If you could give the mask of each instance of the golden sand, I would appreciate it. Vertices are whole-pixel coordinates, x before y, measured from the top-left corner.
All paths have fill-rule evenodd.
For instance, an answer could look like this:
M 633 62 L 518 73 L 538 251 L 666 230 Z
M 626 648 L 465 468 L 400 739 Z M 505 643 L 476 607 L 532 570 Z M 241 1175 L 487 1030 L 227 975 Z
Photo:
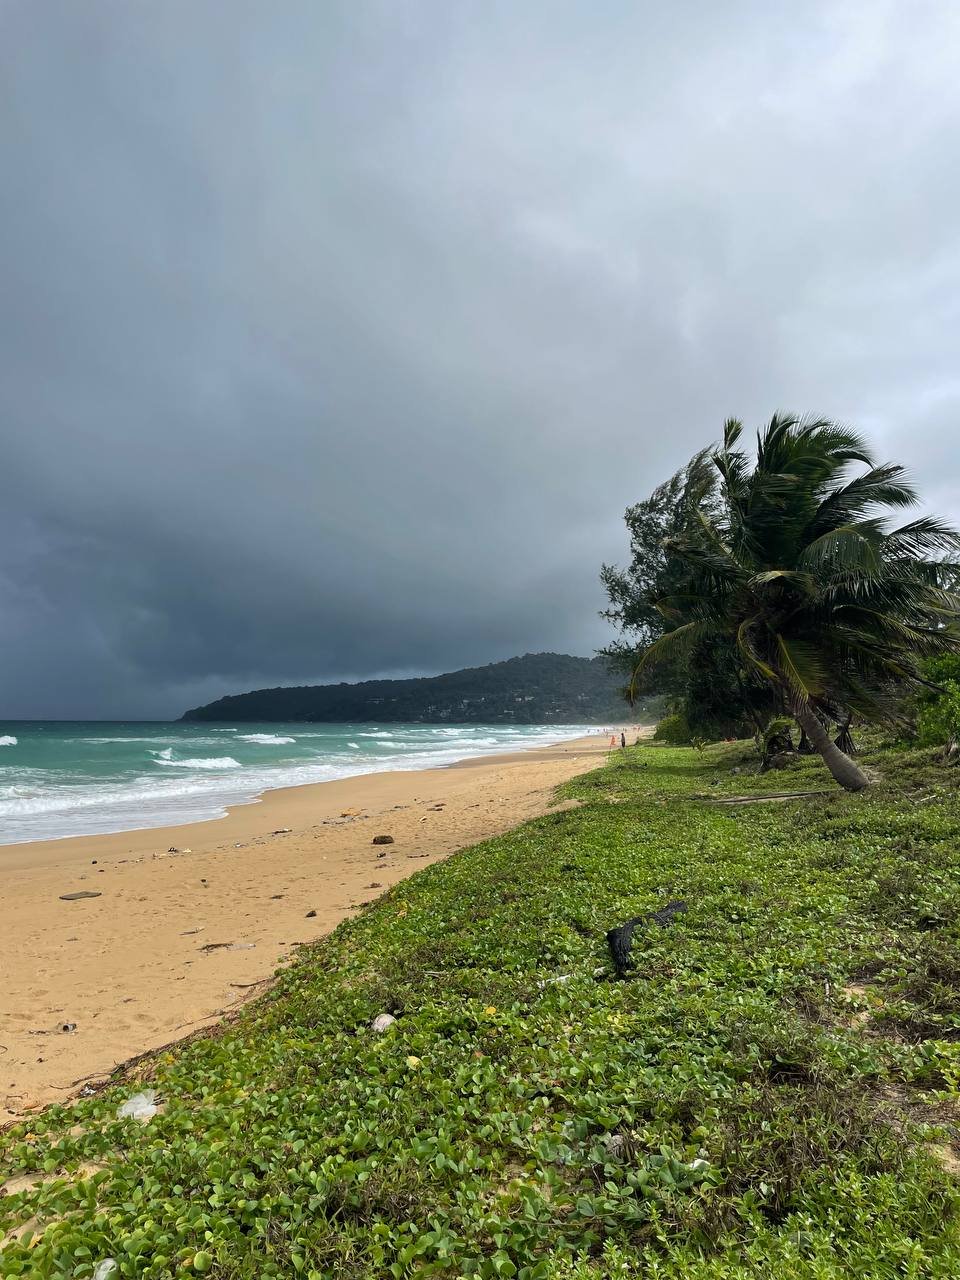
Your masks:
M 418 772 L 390 772 L 267 792 L 258 803 L 234 807 L 225 818 L 182 826 L 0 847 L 4 926 L 0 942 L 0 1124 L 36 1105 L 71 1097 L 87 1078 L 101 1079 L 118 1063 L 210 1024 L 251 997 L 298 945 L 320 938 L 357 909 L 415 871 L 467 845 L 504 831 L 555 806 L 555 786 L 600 764 L 609 750 L 606 734 L 563 744 Z M 81 891 L 100 896 L 66 901 L 60 896 Z M 394 836 L 393 844 L 373 845 L 379 834 Z

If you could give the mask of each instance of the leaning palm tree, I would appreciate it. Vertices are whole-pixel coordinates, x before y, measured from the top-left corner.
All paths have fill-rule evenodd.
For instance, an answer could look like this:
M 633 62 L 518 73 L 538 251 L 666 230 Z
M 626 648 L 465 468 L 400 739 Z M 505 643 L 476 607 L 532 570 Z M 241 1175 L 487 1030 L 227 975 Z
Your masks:
M 657 604 L 671 629 L 646 649 L 640 664 L 688 650 L 707 636 L 724 637 L 736 648 L 743 665 L 770 683 L 840 785 L 854 792 L 868 785 L 866 775 L 831 738 L 824 723 L 856 714 L 869 721 L 895 720 L 904 685 L 923 683 L 920 664 L 924 658 L 960 649 L 960 597 L 946 587 L 956 566 L 948 557 L 960 550 L 960 534 L 932 516 L 891 528 L 887 512 L 918 502 L 899 465 L 876 464 L 861 435 L 830 422 L 777 415 L 759 435 L 755 461 L 738 447 L 742 423 L 728 420 L 722 445 L 712 456 L 722 483 L 722 515 L 702 515 L 693 531 L 671 540 L 669 550 L 687 566 L 684 588 Z

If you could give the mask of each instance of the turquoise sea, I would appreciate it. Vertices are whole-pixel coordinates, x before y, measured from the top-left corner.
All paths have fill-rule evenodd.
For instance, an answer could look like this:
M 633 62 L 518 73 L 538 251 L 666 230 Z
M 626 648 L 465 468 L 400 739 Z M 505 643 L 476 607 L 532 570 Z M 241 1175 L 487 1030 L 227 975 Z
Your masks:
M 469 757 L 528 748 L 598 731 L 595 726 L 511 726 L 296 724 L 224 724 L 55 722 L 0 722 L 0 844 L 172 825 L 221 816 L 229 805 L 253 801 L 265 790 L 387 770 L 414 770 L 446 764 Z

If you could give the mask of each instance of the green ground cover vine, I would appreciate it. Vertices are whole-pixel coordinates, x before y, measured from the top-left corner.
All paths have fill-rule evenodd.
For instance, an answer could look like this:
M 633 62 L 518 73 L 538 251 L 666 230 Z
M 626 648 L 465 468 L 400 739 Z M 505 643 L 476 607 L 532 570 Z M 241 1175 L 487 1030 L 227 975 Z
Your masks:
M 0 1179 L 34 1179 L 0 1198 L 0 1276 L 91 1278 L 109 1257 L 116 1277 L 317 1278 L 506 1276 L 529 1280 L 610 1280 L 637 1275 L 692 1280 L 947 1277 L 960 1273 L 957 1183 L 951 1170 L 960 1070 L 960 821 L 956 775 L 929 751 L 872 750 L 864 761 L 881 779 L 864 795 L 838 793 L 817 758 L 761 776 L 745 744 L 704 749 L 635 747 L 563 789 L 579 802 L 420 872 L 320 944 L 303 948 L 269 994 L 218 1034 L 165 1053 L 98 1095 L 49 1109 L 0 1133 Z M 611 981 L 603 934 L 610 926 L 676 898 L 689 906 L 668 928 L 637 931 L 632 979 Z M 115 1115 L 142 1078 L 158 1091 L 163 1110 L 145 1125 Z M 738 797 L 821 789 L 830 793 L 781 803 L 727 804 Z M 383 1011 L 397 1019 L 382 1035 L 369 1025 Z

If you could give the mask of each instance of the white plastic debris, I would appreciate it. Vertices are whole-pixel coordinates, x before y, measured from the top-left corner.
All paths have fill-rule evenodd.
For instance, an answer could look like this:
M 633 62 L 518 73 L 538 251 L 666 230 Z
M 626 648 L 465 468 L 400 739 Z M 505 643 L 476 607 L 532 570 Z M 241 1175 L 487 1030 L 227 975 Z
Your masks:
M 380 1013 L 372 1022 L 371 1027 L 374 1032 L 381 1033 L 385 1032 L 396 1020 L 394 1016 L 388 1013 Z
M 697 1158 L 687 1164 L 687 1167 L 692 1171 L 699 1171 L 709 1167 L 709 1161 L 702 1158 Z
M 620 1159 L 625 1155 L 627 1148 L 627 1140 L 624 1134 L 614 1133 L 606 1135 L 603 1139 L 605 1145 L 610 1156 L 615 1159 Z
M 119 1107 L 117 1113 L 118 1118 L 133 1118 L 143 1122 L 149 1121 L 158 1111 L 158 1107 L 156 1103 L 156 1090 L 149 1089 L 134 1095 Z
M 97 1266 L 93 1274 L 92 1280 L 111 1280 L 118 1275 L 118 1265 L 115 1259 L 111 1258 L 104 1258 Z

